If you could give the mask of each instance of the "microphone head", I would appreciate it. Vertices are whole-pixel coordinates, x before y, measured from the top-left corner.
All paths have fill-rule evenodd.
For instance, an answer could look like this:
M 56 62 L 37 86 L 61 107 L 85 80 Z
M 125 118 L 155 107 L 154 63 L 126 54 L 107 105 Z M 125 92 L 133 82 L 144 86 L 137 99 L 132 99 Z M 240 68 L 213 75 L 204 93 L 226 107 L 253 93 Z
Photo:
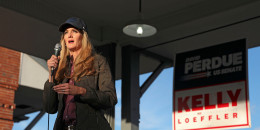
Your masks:
M 61 49 L 61 45 L 62 44 L 58 43 L 55 45 L 54 52 L 55 56 L 59 56 L 60 54 Z
M 56 43 L 54 50 L 56 50 L 60 51 L 61 49 L 61 44 L 60 43 Z

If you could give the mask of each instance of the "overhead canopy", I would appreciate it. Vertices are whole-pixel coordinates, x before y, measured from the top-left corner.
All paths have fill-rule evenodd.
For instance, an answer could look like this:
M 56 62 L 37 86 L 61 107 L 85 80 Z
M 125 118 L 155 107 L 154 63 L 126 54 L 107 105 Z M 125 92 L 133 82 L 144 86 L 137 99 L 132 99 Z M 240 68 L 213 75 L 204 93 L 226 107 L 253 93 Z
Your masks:
M 173 60 L 175 53 L 213 45 L 228 41 L 244 38 L 248 38 L 248 46 L 251 47 L 259 46 L 259 40 L 258 36 L 259 32 L 260 15 L 259 10 L 260 4 L 259 0 L 230 0 L 226 1 L 220 0 L 195 0 L 191 1 L 175 0 L 163 0 L 165 1 L 149 0 L 142 0 L 142 17 L 159 30 L 156 34 L 147 38 L 136 38 L 125 35 L 122 30 L 125 25 L 134 20 L 138 19 L 138 13 L 139 1 L 135 0 L 121 1 L 123 0 L 103 1 L 91 1 L 87 0 L 63 1 L 43 0 L 45 1 L 25 0 L 4 0 L 0 2 L 1 28 L 0 32 L 1 36 L 0 42 L 0 46 L 6 47 L 45 59 L 48 59 L 53 52 L 54 45 L 59 42 L 60 34 L 57 27 L 69 17 L 74 16 L 78 16 L 85 20 L 88 26 L 89 34 L 92 39 L 93 44 L 96 46 L 107 44 L 112 42 L 118 44 L 117 53 L 117 61 L 116 79 L 119 79 L 121 75 L 121 47 L 127 45 L 133 45 L 167 58 Z M 159 64 L 157 60 L 142 56 L 140 68 L 141 73 L 150 72 Z

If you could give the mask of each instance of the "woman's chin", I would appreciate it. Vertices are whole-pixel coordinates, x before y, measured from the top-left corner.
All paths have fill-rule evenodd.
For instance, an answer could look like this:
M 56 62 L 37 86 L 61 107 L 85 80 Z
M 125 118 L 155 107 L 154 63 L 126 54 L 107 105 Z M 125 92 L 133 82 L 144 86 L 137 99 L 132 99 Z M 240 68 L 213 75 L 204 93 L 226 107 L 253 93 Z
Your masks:
M 73 46 L 68 46 L 66 47 L 70 50 L 73 50 L 77 47 Z

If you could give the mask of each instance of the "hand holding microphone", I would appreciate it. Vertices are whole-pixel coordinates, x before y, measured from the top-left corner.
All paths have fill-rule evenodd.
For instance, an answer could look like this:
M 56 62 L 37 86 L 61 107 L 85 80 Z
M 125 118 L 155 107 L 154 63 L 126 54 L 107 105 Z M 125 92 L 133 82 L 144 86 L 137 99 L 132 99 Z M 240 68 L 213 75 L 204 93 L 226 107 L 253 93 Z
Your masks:
M 55 68 L 56 69 L 58 65 L 58 59 L 59 61 L 58 57 L 60 53 L 61 47 L 60 43 L 58 43 L 55 45 L 54 52 L 55 50 L 54 55 L 50 56 L 52 57 L 47 61 L 47 64 L 49 71 L 50 76 L 52 76 L 54 72 Z

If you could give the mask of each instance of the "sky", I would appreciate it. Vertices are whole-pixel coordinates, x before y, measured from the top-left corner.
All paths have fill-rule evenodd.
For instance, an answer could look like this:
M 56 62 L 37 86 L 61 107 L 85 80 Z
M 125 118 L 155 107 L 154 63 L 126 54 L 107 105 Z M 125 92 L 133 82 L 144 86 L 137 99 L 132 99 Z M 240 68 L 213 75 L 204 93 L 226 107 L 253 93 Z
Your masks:
M 162 72 L 149 88 L 142 97 L 140 103 L 140 119 L 139 130 L 172 130 L 172 108 L 173 86 L 173 74 L 174 69 L 172 67 L 165 69 Z M 260 130 L 260 93 L 259 95 L 260 89 L 260 57 L 259 59 L 260 53 L 260 47 L 257 47 L 249 49 L 248 54 L 248 65 L 249 87 L 249 95 L 251 118 L 251 128 L 238 129 L 241 130 Z M 121 80 L 116 80 L 116 88 L 118 100 L 118 103 L 115 108 L 116 112 L 115 119 L 115 130 L 121 130 Z M 18 123 L 14 123 L 13 130 L 20 130 L 25 129 L 28 125 L 35 117 L 39 112 L 38 112 L 25 115 L 29 117 L 29 119 Z M 33 128 L 32 130 L 46 130 L 48 121 L 47 115 L 46 113 Z M 56 114 L 50 114 L 50 130 L 54 129 L 53 128 L 54 122 L 56 118 Z M 140 86 L 148 78 L 151 73 L 140 75 Z

